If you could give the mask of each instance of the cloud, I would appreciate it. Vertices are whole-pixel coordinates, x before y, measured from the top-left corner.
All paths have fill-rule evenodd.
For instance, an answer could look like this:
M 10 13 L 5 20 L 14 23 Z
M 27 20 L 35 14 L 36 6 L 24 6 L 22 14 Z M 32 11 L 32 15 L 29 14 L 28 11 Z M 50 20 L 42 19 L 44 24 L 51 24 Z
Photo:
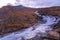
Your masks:
M 0 0 L 0 8 L 9 4 L 14 5 L 15 5 L 15 2 L 17 1 L 13 0 Z
M 20 0 L 20 4 L 24 5 L 22 6 L 31 7 L 38 8 L 43 7 L 47 7 L 56 6 L 60 6 L 60 1 L 59 3 L 60 0 Z
M 8 3 L 13 6 L 22 5 L 26 7 L 39 8 L 47 7 L 56 6 L 60 6 L 60 0 L 0 0 L 0 8 L 7 5 Z

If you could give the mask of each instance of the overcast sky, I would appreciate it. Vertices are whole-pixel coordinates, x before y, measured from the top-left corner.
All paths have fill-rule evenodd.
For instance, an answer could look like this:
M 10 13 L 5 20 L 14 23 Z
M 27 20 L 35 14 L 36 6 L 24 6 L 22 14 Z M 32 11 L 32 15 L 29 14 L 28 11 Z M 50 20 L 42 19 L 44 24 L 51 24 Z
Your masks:
M 7 6 L 5 5 L 9 4 L 13 6 L 22 5 L 27 7 L 40 8 L 47 7 L 56 6 L 60 6 L 60 0 L 0 0 L 0 8 L 3 6 Z

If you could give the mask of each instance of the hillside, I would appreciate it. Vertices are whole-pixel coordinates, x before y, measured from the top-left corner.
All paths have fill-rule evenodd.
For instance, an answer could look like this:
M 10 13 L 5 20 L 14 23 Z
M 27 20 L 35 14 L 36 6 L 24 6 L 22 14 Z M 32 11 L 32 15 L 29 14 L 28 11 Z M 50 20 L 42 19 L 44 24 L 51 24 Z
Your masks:
M 60 18 L 60 7 L 56 7 L 44 8 L 28 8 L 21 6 L 6 6 L 2 8 L 0 8 L 0 34 L 3 34 L 12 32 L 26 28 L 27 28 L 34 25 L 35 24 L 39 21 L 39 17 L 33 12 L 37 11 L 42 15 L 46 15 L 59 16 Z
M 3 34 L 9 32 L 7 33 L 19 30 L 26 28 L 28 28 L 28 27 L 33 25 L 38 22 L 38 20 L 37 22 L 38 18 L 36 14 L 34 14 L 34 10 L 29 8 L 22 7 L 20 6 L 21 7 L 17 6 L 19 7 L 6 6 L 2 8 L 0 8 L 0 34 Z

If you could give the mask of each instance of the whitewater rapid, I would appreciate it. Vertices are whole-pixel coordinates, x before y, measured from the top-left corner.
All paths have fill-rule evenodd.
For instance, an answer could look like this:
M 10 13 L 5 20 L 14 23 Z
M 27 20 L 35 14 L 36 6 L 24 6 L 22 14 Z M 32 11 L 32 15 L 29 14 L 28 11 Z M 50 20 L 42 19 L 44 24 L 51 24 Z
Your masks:
M 53 16 L 42 16 L 43 20 L 47 22 L 43 23 L 40 23 L 40 22 L 28 28 L 23 30 L 23 31 L 14 32 L 9 34 L 10 35 L 3 36 L 5 37 L 0 38 L 0 40 L 22 40 L 22 38 L 25 40 L 33 38 L 37 35 L 40 36 L 42 36 L 41 33 L 45 35 L 44 33 L 48 33 L 46 32 L 52 30 L 53 26 L 52 28 L 52 25 L 57 24 L 60 19 L 60 18 L 56 18 Z M 42 15 L 37 15 L 40 16 Z M 37 13 L 36 12 L 36 14 L 37 14 Z

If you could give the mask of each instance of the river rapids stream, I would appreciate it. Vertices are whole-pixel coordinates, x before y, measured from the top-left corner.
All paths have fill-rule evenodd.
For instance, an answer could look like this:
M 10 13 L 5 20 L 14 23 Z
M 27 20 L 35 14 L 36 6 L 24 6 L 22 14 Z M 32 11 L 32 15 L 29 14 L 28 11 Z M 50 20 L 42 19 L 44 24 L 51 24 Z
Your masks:
M 58 23 L 59 20 L 60 22 L 60 18 L 57 18 L 53 16 L 48 16 L 42 15 L 44 16 L 37 14 L 39 13 L 34 12 L 37 13 L 35 14 L 42 17 L 44 19 L 42 20 L 46 22 L 42 23 L 38 22 L 38 23 L 30 27 L 23 30 L 21 30 L 17 32 L 10 33 L 10 34 L 5 36 L 1 38 L 0 39 L 1 40 L 22 40 L 22 38 L 25 40 L 33 38 L 37 35 L 39 36 L 46 36 L 48 30 L 49 31 L 53 29 L 52 25 L 53 26 Z M 42 34 L 43 35 L 41 35 L 41 34 Z

